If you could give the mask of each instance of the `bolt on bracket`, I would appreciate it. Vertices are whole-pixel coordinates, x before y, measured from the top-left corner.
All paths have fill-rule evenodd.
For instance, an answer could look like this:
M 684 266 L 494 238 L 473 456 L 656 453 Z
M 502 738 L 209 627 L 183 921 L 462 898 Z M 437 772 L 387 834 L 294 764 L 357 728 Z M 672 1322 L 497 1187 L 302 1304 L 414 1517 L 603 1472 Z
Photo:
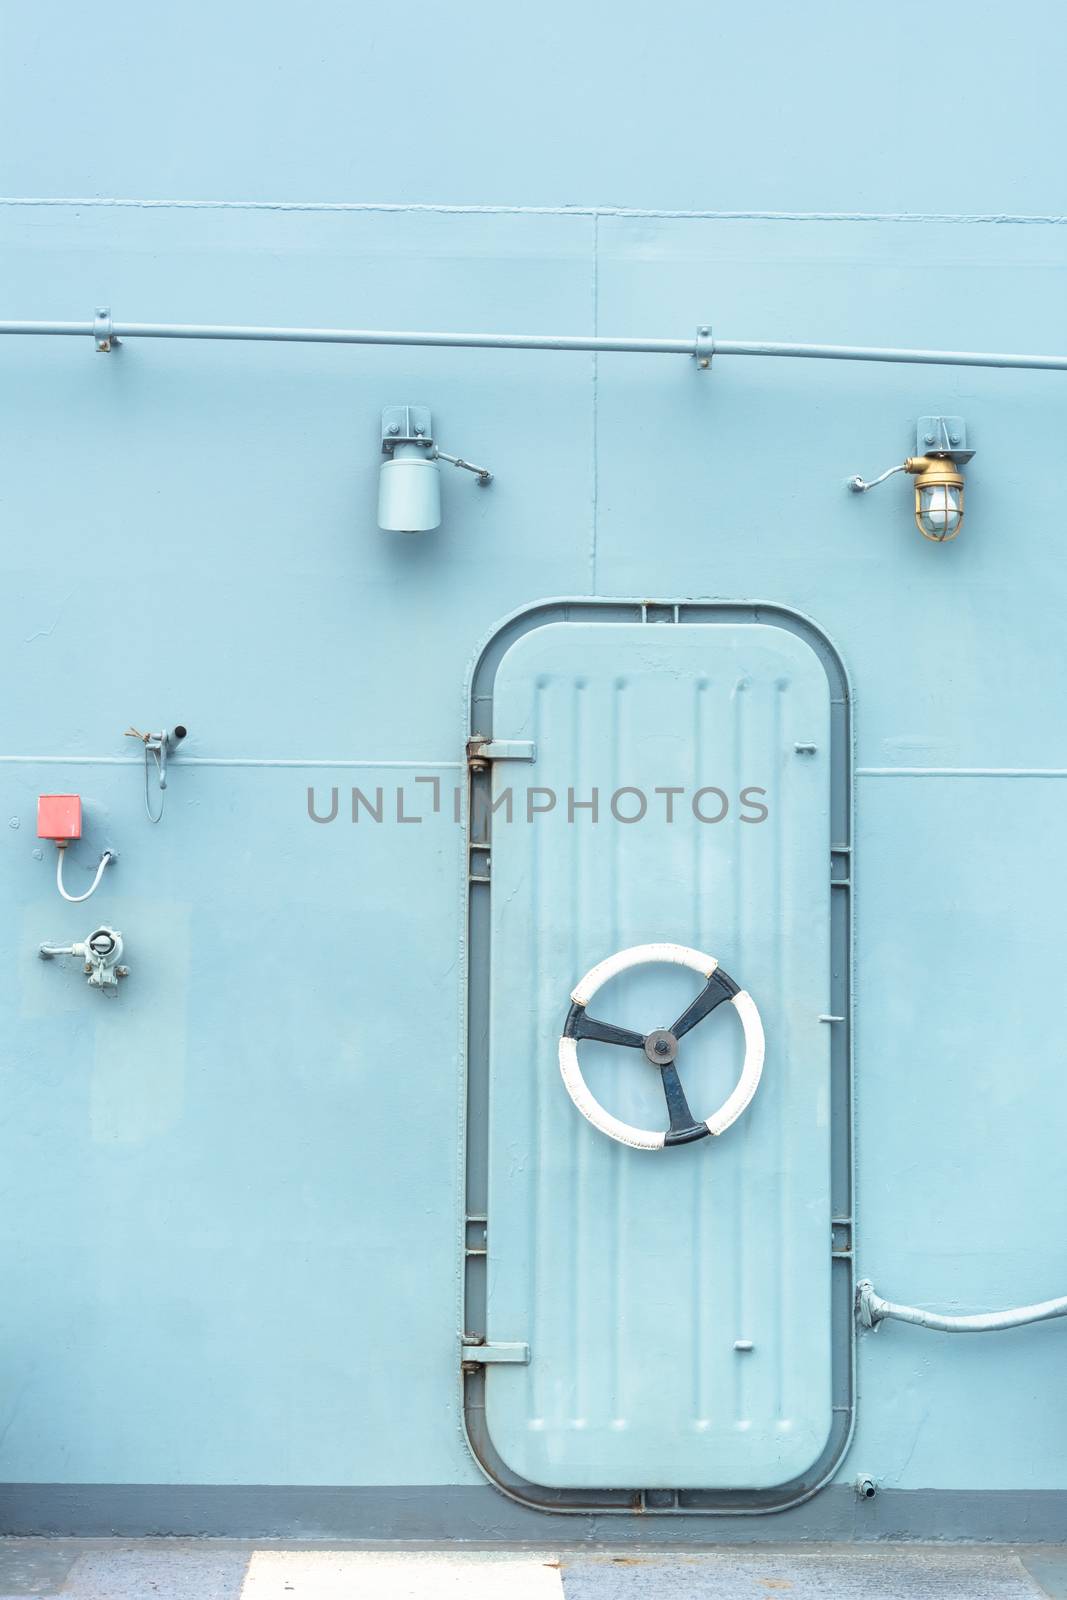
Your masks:
M 381 446 L 383 454 L 391 454 L 396 446 L 403 444 L 417 445 L 432 450 L 434 445 L 431 411 L 428 407 L 412 405 L 399 405 L 385 408 L 381 416 Z

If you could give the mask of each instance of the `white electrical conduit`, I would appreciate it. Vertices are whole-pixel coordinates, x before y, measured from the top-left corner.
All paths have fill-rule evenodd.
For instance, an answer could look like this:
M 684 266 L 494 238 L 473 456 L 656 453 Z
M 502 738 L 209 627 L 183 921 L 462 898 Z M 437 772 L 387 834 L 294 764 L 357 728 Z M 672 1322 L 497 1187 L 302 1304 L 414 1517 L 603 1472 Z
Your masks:
M 107 866 L 113 858 L 113 852 L 108 850 L 103 853 L 97 868 L 93 881 L 88 890 L 79 895 L 72 895 L 66 891 L 63 881 L 63 865 L 65 853 L 65 848 L 58 848 L 57 853 L 57 860 L 56 881 L 59 892 L 64 899 L 71 903 L 79 903 L 89 899 L 98 887 Z
M 877 1295 L 870 1280 L 862 1280 L 857 1285 L 857 1313 L 862 1324 L 875 1330 L 884 1319 L 896 1319 L 936 1331 L 951 1332 L 976 1332 L 1001 1331 L 1042 1321 L 1067 1316 L 1067 1296 L 1030 1305 L 998 1311 L 966 1315 L 946 1315 L 888 1301 Z

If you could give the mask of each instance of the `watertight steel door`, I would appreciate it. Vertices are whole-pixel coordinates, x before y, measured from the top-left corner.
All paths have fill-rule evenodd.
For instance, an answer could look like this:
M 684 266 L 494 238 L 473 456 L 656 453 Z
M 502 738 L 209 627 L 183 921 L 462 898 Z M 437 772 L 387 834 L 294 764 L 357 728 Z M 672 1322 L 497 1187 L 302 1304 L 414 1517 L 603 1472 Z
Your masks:
M 803 1480 L 825 1451 L 833 1423 L 831 1265 L 831 1035 L 834 1028 L 831 935 L 831 691 L 824 662 L 801 633 L 758 620 L 653 623 L 571 619 L 530 628 L 505 650 L 493 674 L 492 774 L 485 1339 L 502 1357 L 485 1365 L 485 1427 L 494 1452 L 517 1479 L 560 1489 L 710 1489 L 760 1491 Z M 765 1066 L 750 1103 L 725 1131 L 652 1149 L 617 1141 L 579 1111 L 561 1077 L 559 1047 L 578 982 L 596 963 L 631 947 L 667 943 L 709 955 L 753 1001 L 765 1033 Z M 668 1129 L 667 1074 L 647 1049 L 583 1038 L 576 1050 L 587 1088 L 611 1117 L 642 1130 Z M 737 1004 L 723 1003 L 667 1048 L 697 1123 L 727 1100 L 741 1073 L 746 1043 Z M 639 1035 L 670 1027 L 704 988 L 706 974 L 673 963 L 633 966 L 601 986 L 586 1013 Z M 507 1356 L 527 1344 L 528 1364 Z

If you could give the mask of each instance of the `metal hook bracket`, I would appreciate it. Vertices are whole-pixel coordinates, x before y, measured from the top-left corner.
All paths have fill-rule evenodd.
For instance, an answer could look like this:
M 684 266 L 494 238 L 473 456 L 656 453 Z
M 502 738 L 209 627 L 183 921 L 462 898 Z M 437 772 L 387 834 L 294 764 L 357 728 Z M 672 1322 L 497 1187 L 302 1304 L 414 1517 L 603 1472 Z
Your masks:
M 167 770 L 168 753 L 173 753 L 180 742 L 186 737 L 187 729 L 178 723 L 173 729 L 163 729 L 160 734 L 143 733 L 132 726 L 126 730 L 125 736 L 141 740 L 144 746 L 145 774 L 145 807 L 150 821 L 156 823 L 160 821 L 163 814 L 168 777 Z M 150 801 L 149 777 L 150 773 L 150 756 L 155 762 L 160 800 L 159 811 L 153 814 Z

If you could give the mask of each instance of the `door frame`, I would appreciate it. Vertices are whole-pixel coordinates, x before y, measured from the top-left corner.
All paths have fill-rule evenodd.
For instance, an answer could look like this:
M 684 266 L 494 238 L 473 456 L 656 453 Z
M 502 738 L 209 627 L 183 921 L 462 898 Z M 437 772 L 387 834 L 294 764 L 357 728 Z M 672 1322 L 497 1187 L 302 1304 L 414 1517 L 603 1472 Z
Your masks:
M 506 1496 L 530 1508 L 565 1514 L 692 1516 L 759 1515 L 788 1509 L 812 1497 L 833 1478 L 851 1443 L 856 1411 L 854 1285 L 853 1063 L 853 863 L 854 815 L 852 693 L 843 660 L 825 633 L 806 616 L 778 603 L 609 600 L 548 599 L 511 615 L 498 626 L 476 657 L 466 686 L 469 711 L 466 840 L 465 1014 L 460 1142 L 463 1213 L 460 1220 L 460 1374 L 463 1424 L 468 1447 L 484 1475 Z M 485 1420 L 486 1320 L 490 953 L 492 811 L 490 806 L 491 762 L 481 752 L 493 736 L 494 679 L 504 654 L 519 637 L 551 622 L 761 624 L 779 626 L 804 640 L 819 658 L 828 679 L 831 714 L 829 879 L 830 883 L 831 1029 L 831 1228 L 827 1244 L 831 1257 L 832 1424 L 827 1444 L 817 1461 L 802 1477 L 766 1490 L 558 1489 L 532 1483 L 509 1470 L 495 1449 Z

